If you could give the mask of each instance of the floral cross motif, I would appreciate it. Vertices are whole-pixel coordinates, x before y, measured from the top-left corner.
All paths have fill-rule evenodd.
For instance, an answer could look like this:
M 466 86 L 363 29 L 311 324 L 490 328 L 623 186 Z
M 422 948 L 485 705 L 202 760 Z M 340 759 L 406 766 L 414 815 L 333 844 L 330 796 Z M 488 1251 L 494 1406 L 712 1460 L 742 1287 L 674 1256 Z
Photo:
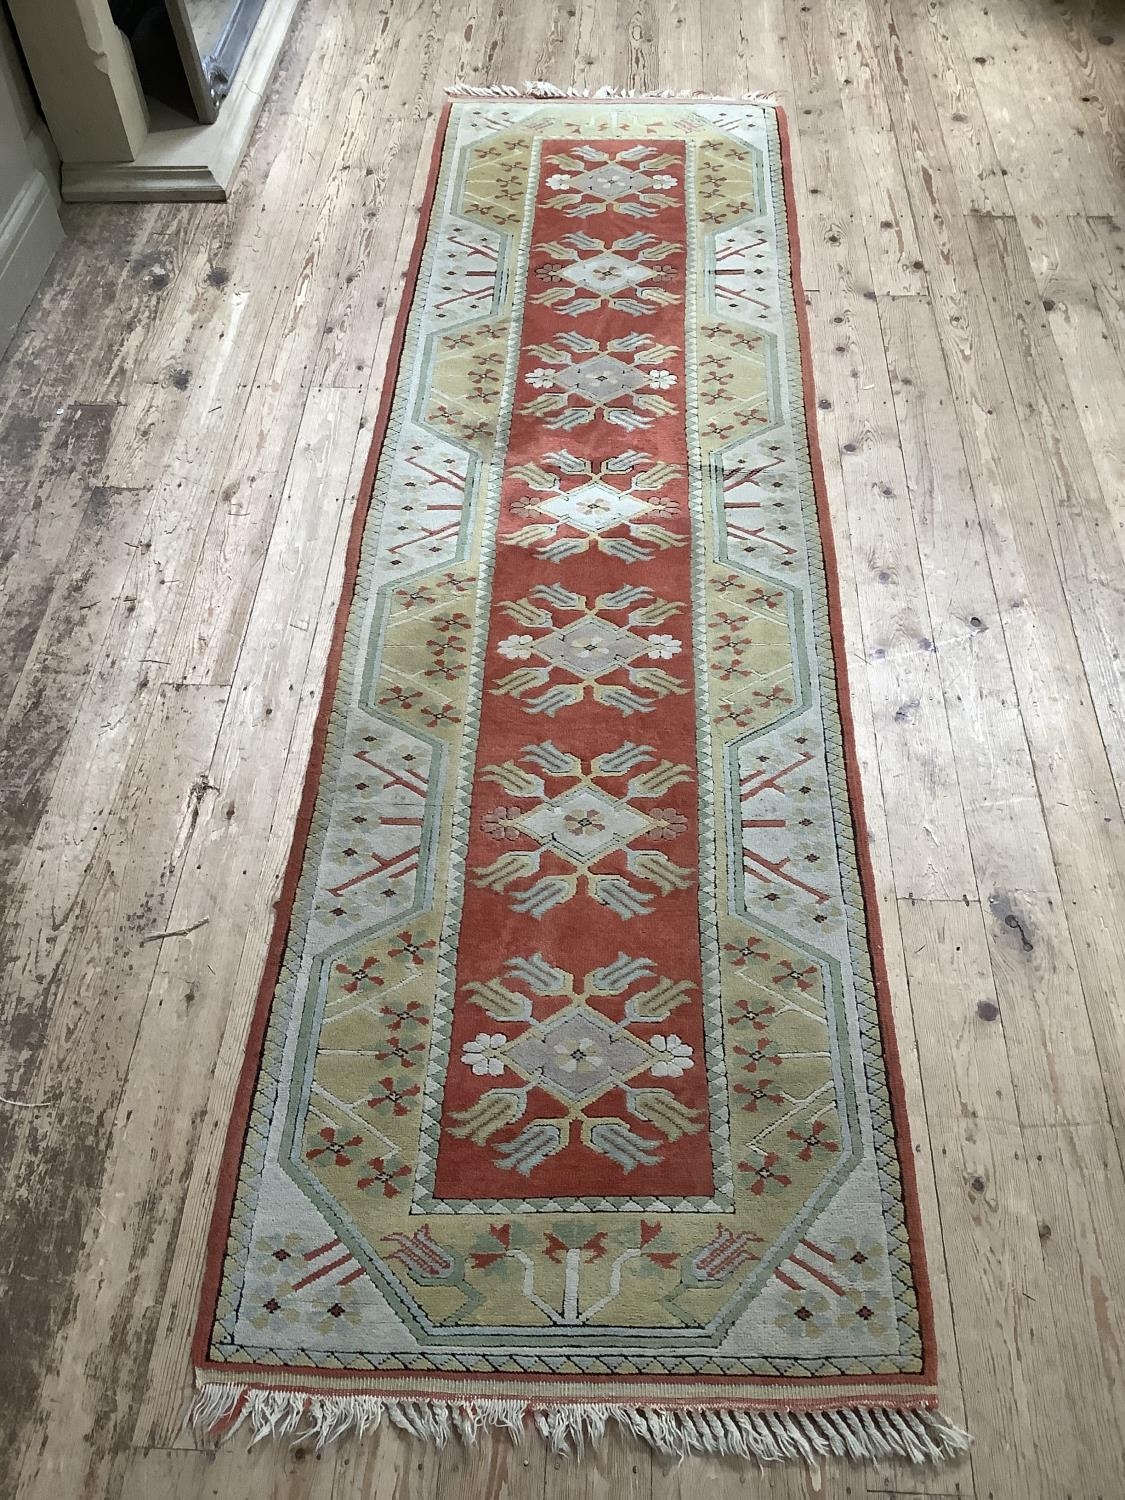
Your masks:
M 498 784 L 506 794 L 534 806 L 500 805 L 483 814 L 482 827 L 492 838 L 507 843 L 531 842 L 537 847 L 513 849 L 473 871 L 477 886 L 501 892 L 531 879 L 509 902 L 513 911 L 539 918 L 556 906 L 572 900 L 584 884 L 589 895 L 623 919 L 651 913 L 655 897 L 644 888 L 649 885 L 661 896 L 689 887 L 693 873 L 655 849 L 632 847 L 638 839 L 657 842 L 675 839 L 687 831 L 687 818 L 675 808 L 639 809 L 636 801 L 654 801 L 691 776 L 688 766 L 663 760 L 640 772 L 639 768 L 657 760 L 650 747 L 628 742 L 587 762 L 549 742 L 527 746 L 519 760 L 484 767 L 482 779 Z M 540 874 L 545 853 L 571 867 L 567 873 Z M 549 793 L 544 777 L 523 768 L 534 765 L 549 778 L 571 783 L 565 790 Z M 610 794 L 598 783 L 630 777 L 622 795 Z
M 491 1084 L 468 1109 L 454 1115 L 453 1134 L 482 1146 L 533 1112 L 536 1090 L 547 1094 L 565 1113 L 531 1120 L 517 1135 L 494 1145 L 496 1165 L 524 1176 L 565 1147 L 575 1131 L 585 1147 L 615 1162 L 624 1173 L 660 1163 L 660 1144 L 703 1129 L 699 1111 L 687 1106 L 666 1088 L 645 1080 L 677 1081 L 696 1066 L 695 1048 L 674 1031 L 658 1030 L 691 996 L 694 985 L 659 977 L 654 961 L 620 953 L 613 963 L 587 973 L 582 983 L 538 954 L 509 960 L 503 977 L 467 986 L 469 997 L 500 1030 L 482 1031 L 462 1044 L 461 1065 Z M 612 1090 L 621 1090 L 626 1118 L 587 1110 Z M 607 998 L 626 996 L 623 1015 L 617 1020 L 600 1007 Z M 631 1122 L 640 1121 L 658 1133 L 640 1134 Z M 561 998 L 563 1008 L 549 1008 Z
M 534 587 L 530 596 L 501 606 L 520 630 L 499 640 L 497 652 L 510 662 L 526 663 L 498 679 L 491 692 L 516 698 L 527 713 L 553 716 L 562 709 L 582 703 L 587 696 L 624 714 L 651 711 L 658 699 L 688 691 L 682 680 L 662 668 L 641 663 L 674 660 L 684 649 L 678 636 L 661 632 L 644 635 L 639 632 L 667 622 L 684 607 L 655 597 L 649 589 L 626 586 L 597 597 L 591 607 L 588 598 L 557 585 Z M 551 682 L 555 672 L 577 680 Z M 623 614 L 621 625 L 604 617 L 608 614 Z M 628 682 L 599 680 L 624 675 Z
M 571 330 L 557 335 L 551 343 L 529 345 L 529 352 L 544 362 L 524 373 L 524 383 L 543 393 L 521 407 L 521 414 L 542 417 L 550 428 L 569 430 L 593 422 L 599 414 L 609 423 L 633 431 L 650 427 L 657 416 L 674 414 L 677 406 L 657 392 L 675 388 L 678 376 L 660 366 L 678 353 L 674 346 L 657 343 L 650 335 L 636 333 L 610 339 L 604 344 Z M 614 405 L 617 401 L 628 401 L 629 405 Z

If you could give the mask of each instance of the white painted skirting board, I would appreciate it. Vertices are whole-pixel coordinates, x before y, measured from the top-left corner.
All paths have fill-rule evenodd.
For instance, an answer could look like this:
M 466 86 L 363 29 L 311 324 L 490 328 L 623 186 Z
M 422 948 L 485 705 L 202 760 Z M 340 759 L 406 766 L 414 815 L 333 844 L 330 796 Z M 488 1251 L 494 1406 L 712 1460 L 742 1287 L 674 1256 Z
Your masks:
M 25 181 L 0 224 L 0 354 L 4 350 L 64 237 L 53 195 L 46 179 L 38 170 L 31 168 Z
M 220 201 L 225 199 L 256 123 L 262 103 L 299 0 L 275 0 L 261 18 L 215 123 L 207 126 L 185 123 L 181 117 L 167 116 L 163 125 L 155 109 L 147 141 L 134 162 L 64 164 L 62 171 L 62 196 L 69 201 Z

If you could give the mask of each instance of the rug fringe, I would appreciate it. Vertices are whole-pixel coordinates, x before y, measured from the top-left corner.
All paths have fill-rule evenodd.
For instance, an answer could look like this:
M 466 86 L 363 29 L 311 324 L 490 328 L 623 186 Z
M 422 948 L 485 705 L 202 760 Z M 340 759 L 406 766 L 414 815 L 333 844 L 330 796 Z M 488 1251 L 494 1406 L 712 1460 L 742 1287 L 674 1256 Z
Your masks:
M 604 1404 L 538 1406 L 518 1400 L 478 1400 L 462 1403 L 434 1400 L 396 1400 L 367 1395 L 339 1396 L 210 1383 L 201 1385 L 190 1418 L 197 1428 L 219 1439 L 247 1427 L 252 1445 L 268 1438 L 315 1442 L 317 1450 L 350 1434 L 361 1438 L 384 1420 L 440 1448 L 454 1436 L 471 1445 L 486 1428 L 502 1428 L 520 1442 L 528 1416 L 553 1453 L 581 1455 L 588 1444 L 598 1445 L 611 1421 L 661 1453 L 681 1460 L 694 1453 L 728 1455 L 759 1463 L 801 1460 L 814 1469 L 821 1458 L 832 1456 L 870 1462 L 898 1457 L 916 1464 L 948 1462 L 967 1451 L 972 1438 L 936 1410 L 926 1408 L 842 1407 L 810 1412 L 703 1408 L 690 1409 Z
M 561 87 L 545 80 L 529 80 L 520 85 L 504 85 L 482 86 L 459 81 L 445 89 L 446 95 L 479 98 L 596 99 L 628 99 L 703 100 L 720 103 L 756 103 L 772 105 L 777 103 L 776 91 L 751 92 L 735 95 L 717 95 L 704 91 L 660 90 L 639 90 L 605 85 L 595 88 Z

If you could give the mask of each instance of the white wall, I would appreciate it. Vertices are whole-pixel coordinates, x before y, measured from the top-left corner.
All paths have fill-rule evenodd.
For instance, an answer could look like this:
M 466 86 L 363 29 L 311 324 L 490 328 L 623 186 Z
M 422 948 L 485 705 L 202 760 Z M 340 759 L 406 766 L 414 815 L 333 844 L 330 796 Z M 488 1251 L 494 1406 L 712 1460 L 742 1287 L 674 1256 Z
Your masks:
M 27 88 L 14 43 L 4 19 L 0 15 L 0 353 L 6 346 L 63 237 L 58 211 L 58 164 L 51 143 Z

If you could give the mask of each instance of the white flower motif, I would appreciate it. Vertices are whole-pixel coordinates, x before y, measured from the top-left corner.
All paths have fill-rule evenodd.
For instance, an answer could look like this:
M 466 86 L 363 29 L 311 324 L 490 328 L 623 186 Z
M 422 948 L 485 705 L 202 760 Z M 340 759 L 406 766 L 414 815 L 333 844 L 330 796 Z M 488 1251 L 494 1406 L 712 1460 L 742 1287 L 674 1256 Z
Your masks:
M 654 369 L 647 372 L 647 383 L 650 388 L 658 390 L 665 390 L 674 387 L 677 383 L 677 377 L 673 372 L 661 369 Z
M 654 634 L 648 638 L 648 650 L 646 654 L 650 659 L 663 660 L 668 660 L 679 654 L 683 648 L 681 642 L 668 634 Z
M 563 1072 L 574 1073 L 586 1073 L 599 1070 L 605 1065 L 605 1061 L 598 1051 L 598 1045 L 593 1039 L 586 1037 L 576 1041 L 564 1040 L 555 1043 L 554 1050 L 558 1059 L 558 1066 Z
M 497 646 L 498 652 L 507 659 L 514 660 L 528 660 L 532 654 L 534 639 L 531 635 L 521 634 L 513 634 L 500 641 Z
M 546 179 L 546 186 L 553 190 L 562 190 L 568 188 L 571 182 L 571 178 L 565 174 L 555 173 Z
M 652 187 L 658 190 L 664 191 L 674 188 L 677 184 L 677 178 L 664 174 L 658 174 L 653 176 L 650 180 Z
M 474 1075 L 481 1076 L 498 1076 L 504 1071 L 505 1065 L 504 1059 L 496 1054 L 496 1049 L 502 1047 L 508 1039 L 504 1034 L 490 1034 L 482 1032 L 478 1034 L 474 1040 L 463 1043 L 461 1063 L 471 1068 Z
M 555 376 L 553 371 L 546 368 L 538 367 L 527 372 L 524 378 L 528 384 L 537 389 L 549 389 L 555 384 Z
M 650 1071 L 656 1077 L 678 1077 L 694 1065 L 692 1045 L 685 1043 L 676 1033 L 666 1035 L 655 1035 L 650 1040 L 651 1047 L 663 1054 L 651 1067 Z

